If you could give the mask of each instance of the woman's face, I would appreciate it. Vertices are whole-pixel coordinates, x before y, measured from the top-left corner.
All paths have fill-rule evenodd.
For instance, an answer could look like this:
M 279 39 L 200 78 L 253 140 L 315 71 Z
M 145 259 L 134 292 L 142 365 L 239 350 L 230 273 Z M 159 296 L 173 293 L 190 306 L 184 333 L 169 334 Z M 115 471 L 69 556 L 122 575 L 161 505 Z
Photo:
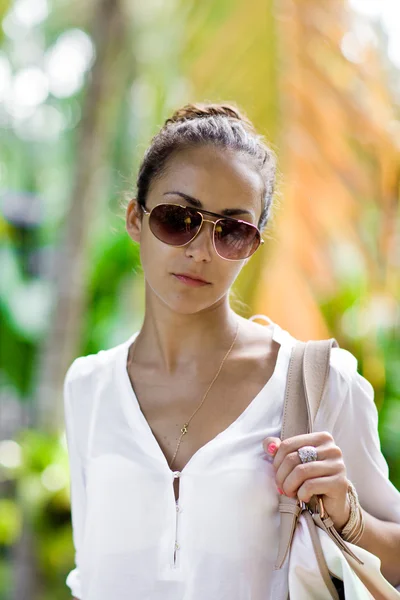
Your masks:
M 132 199 L 127 208 L 127 230 L 131 238 L 140 243 L 140 256 L 148 289 L 173 310 L 183 314 L 191 314 L 210 308 L 220 302 L 229 292 L 231 286 L 247 260 L 233 261 L 224 260 L 215 252 L 212 241 L 212 223 L 205 222 L 196 238 L 183 247 L 173 247 L 158 240 L 150 230 L 148 216 L 144 215 L 142 221 L 138 218 L 135 208 L 138 204 Z M 146 208 L 149 212 L 158 203 L 175 203 L 200 208 L 220 214 L 227 209 L 239 212 L 228 215 L 257 225 L 261 213 L 263 184 L 260 176 L 251 165 L 250 159 L 234 151 L 217 149 L 210 146 L 189 149 L 172 155 L 168 160 L 166 173 L 151 184 L 146 202 Z M 207 281 L 208 285 L 192 288 L 173 275 L 178 273 L 189 273 Z M 194 204 L 176 194 L 168 193 L 178 191 L 195 198 Z M 207 215 L 205 218 L 215 221 L 217 217 Z

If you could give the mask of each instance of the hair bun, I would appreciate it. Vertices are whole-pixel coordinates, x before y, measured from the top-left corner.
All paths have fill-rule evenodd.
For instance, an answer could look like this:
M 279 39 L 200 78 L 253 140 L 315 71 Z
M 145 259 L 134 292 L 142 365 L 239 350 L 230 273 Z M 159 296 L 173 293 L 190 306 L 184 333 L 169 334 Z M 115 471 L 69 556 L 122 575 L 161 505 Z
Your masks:
M 223 104 L 212 103 L 208 104 L 204 103 L 199 103 L 193 104 L 189 103 L 175 111 L 169 119 L 165 120 L 164 127 L 171 123 L 181 122 L 187 120 L 202 118 L 213 116 L 222 116 L 238 120 L 245 123 L 249 126 L 253 128 L 253 125 L 246 115 L 233 105 L 225 103 Z

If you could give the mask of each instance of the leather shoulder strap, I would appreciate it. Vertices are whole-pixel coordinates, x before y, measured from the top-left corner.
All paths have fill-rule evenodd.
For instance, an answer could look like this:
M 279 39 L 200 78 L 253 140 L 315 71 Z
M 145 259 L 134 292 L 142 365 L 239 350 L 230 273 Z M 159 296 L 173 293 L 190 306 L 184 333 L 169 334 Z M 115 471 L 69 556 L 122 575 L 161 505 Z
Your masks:
M 288 372 L 284 404 L 281 440 L 298 435 L 312 432 L 314 420 L 319 408 L 329 373 L 330 353 L 332 347 L 338 347 L 337 341 L 333 339 L 304 342 L 298 340 L 293 347 Z M 298 518 L 302 508 L 297 498 L 290 498 L 283 495 L 279 497 L 280 523 L 280 534 L 277 558 L 274 569 L 281 569 L 289 550 Z
M 312 432 L 316 415 L 320 406 L 324 391 L 329 376 L 330 356 L 332 347 L 339 347 L 337 341 L 333 338 L 326 340 L 309 341 L 306 344 L 303 363 L 303 378 L 305 395 L 308 417 L 308 432 Z

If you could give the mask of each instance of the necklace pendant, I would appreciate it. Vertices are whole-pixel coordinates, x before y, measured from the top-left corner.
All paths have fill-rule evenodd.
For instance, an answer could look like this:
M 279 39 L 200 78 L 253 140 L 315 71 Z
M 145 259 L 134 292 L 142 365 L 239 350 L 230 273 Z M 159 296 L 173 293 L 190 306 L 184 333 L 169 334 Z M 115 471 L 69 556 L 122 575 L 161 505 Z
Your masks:
M 186 434 L 188 431 L 188 423 L 185 423 L 183 427 L 181 428 L 181 432 L 182 434 Z

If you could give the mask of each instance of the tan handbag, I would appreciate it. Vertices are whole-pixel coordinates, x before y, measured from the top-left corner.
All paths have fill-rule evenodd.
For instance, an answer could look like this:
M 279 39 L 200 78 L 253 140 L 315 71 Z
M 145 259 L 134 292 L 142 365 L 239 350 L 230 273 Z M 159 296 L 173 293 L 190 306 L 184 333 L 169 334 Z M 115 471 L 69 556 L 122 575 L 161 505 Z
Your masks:
M 275 569 L 280 569 L 291 550 L 296 528 L 301 517 L 301 525 L 306 529 L 313 548 L 308 549 L 315 555 L 319 570 L 318 576 L 325 587 L 324 594 L 317 590 L 310 595 L 293 593 L 296 598 L 331 598 L 335 600 L 372 597 L 376 600 L 400 600 L 400 593 L 381 575 L 379 559 L 364 549 L 344 541 L 335 529 L 332 521 L 325 512 L 321 498 L 313 496 L 308 504 L 302 503 L 296 498 L 290 498 L 283 495 L 279 499 L 279 506 L 281 522 L 279 546 Z M 331 348 L 338 347 L 336 340 L 332 338 L 327 340 L 303 342 L 297 341 L 294 346 L 290 360 L 284 406 L 281 440 L 313 431 L 313 424 L 322 399 L 325 386 L 328 380 Z M 334 572 L 333 563 L 338 564 L 333 558 L 339 552 L 340 561 L 346 558 L 347 580 Z M 349 572 L 355 586 L 366 592 L 357 596 L 346 594 Z M 292 581 L 296 581 L 298 573 L 295 569 L 292 573 Z

